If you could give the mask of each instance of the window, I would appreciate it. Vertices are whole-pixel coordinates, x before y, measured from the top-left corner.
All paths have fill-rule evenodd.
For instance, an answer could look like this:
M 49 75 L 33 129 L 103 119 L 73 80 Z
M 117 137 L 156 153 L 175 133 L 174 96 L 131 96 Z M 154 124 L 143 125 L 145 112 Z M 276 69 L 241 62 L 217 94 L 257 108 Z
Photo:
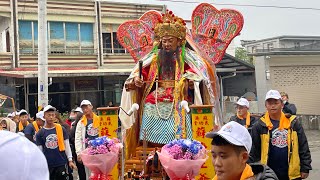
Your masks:
M 34 36 L 33 34 L 34 38 L 34 41 L 33 52 L 37 51 L 38 47 L 38 22 L 33 22 L 33 28 Z
M 89 23 L 80 23 L 58 22 L 48 22 L 48 42 L 49 48 L 48 53 L 55 54 L 73 54 L 77 55 L 82 54 L 94 54 L 93 24 Z M 19 21 L 19 34 L 20 54 L 36 54 L 38 49 L 38 23 L 34 21 Z
M 50 50 L 49 52 L 53 54 L 64 54 L 65 52 L 65 43 L 64 34 L 65 36 L 64 29 L 64 24 L 61 22 L 49 22 L 50 32 L 50 38 L 49 36 L 50 44 Z
M 19 21 L 19 41 L 20 53 L 28 53 L 28 54 L 33 52 L 34 40 L 32 39 L 33 35 L 32 21 Z
M 9 31 L 6 31 L 6 52 L 11 52 L 10 39 L 10 35 Z
M 126 50 L 122 47 L 118 41 L 117 37 L 117 33 L 116 33 L 118 26 L 116 25 L 108 24 L 102 29 L 107 29 L 107 32 L 105 32 L 102 34 L 103 40 L 103 52 L 105 53 L 109 53 L 113 54 L 114 53 L 119 54 L 126 53 Z
M 81 48 L 81 52 L 85 54 L 92 54 L 93 52 L 94 45 L 93 42 L 93 25 L 89 23 L 81 23 L 80 26 L 80 36 Z
M 122 47 L 118 41 L 117 37 L 117 33 L 115 32 L 113 32 L 113 45 L 114 53 L 125 53 L 125 51 L 123 47 Z
M 111 33 L 103 33 L 103 45 L 104 53 L 112 53 L 112 46 Z
M 74 33 L 77 32 L 78 32 L 78 23 L 65 23 L 66 33 L 66 49 L 68 49 L 68 54 L 79 53 L 80 53 L 80 42 L 79 33 Z

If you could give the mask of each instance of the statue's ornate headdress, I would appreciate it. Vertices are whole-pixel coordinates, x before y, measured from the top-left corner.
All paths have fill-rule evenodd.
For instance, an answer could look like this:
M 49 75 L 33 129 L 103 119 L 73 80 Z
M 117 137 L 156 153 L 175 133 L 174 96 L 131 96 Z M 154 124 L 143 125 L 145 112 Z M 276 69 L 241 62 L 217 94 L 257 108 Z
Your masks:
M 157 20 L 159 21 L 156 25 L 154 29 L 155 36 L 155 40 L 158 41 L 163 37 L 166 36 L 173 36 L 178 38 L 185 42 L 186 36 L 186 25 L 185 21 L 181 18 L 173 14 L 172 11 L 168 11 L 164 14 L 161 15 L 163 16 L 159 19 Z

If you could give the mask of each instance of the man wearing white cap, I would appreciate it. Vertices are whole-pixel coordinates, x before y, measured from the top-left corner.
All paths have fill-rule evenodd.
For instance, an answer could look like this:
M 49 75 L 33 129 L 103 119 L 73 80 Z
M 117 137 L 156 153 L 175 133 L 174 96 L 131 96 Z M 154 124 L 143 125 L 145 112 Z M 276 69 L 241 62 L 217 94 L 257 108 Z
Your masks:
M 219 131 L 215 132 L 210 132 L 206 134 L 206 138 L 212 138 L 212 147 L 211 151 L 212 155 L 212 161 L 216 174 L 213 180 L 250 180 L 248 179 L 262 180 L 266 179 L 271 180 L 278 180 L 274 172 L 268 167 L 264 165 L 258 164 L 252 164 L 250 165 L 246 163 L 249 158 L 249 153 L 251 149 L 252 145 L 252 140 L 250 135 L 246 128 L 238 123 L 233 121 L 231 121 L 223 126 Z
M 17 132 L 24 132 L 25 127 L 29 124 L 28 120 L 29 116 L 28 112 L 26 110 L 22 109 L 23 110 L 19 111 L 19 121 L 18 125 Z
M 282 111 L 284 105 L 281 99 L 281 96 L 279 92 L 275 90 L 271 90 L 266 93 L 265 104 L 267 111 L 263 117 L 253 126 L 252 131 L 253 146 L 250 155 L 250 162 L 256 162 L 260 161 L 262 164 L 266 164 L 274 170 L 280 180 L 304 179 L 308 177 L 309 171 L 312 169 L 311 164 L 311 156 L 308 144 L 308 142 L 301 124 L 293 114 L 290 118 L 287 118 Z
M 87 146 L 86 140 L 90 140 L 94 139 L 99 136 L 99 132 L 100 120 L 98 116 L 94 113 L 93 112 L 93 107 L 90 101 L 88 100 L 83 100 L 80 105 L 81 108 L 83 112 L 83 116 L 81 120 L 78 123 L 76 127 L 75 136 L 75 148 L 78 162 L 82 162 L 81 155 L 80 153 L 84 150 Z M 85 167 L 87 179 L 89 177 L 90 173 L 88 168 L 86 168 Z
M 257 121 L 256 118 L 250 115 L 250 112 L 248 112 L 249 108 L 249 104 L 248 100 L 244 98 L 240 98 L 237 102 L 236 105 L 237 115 L 231 117 L 230 120 L 230 121 L 234 121 L 244 126 L 248 129 L 251 129 L 252 127 L 256 122 Z
M 1 169 L 0 178 L 2 180 L 49 180 L 49 173 L 46 159 L 37 146 L 24 137 L 18 134 L 6 131 L 0 131 L 0 153 L 1 155 L 0 168 Z
M 41 111 L 36 114 L 36 120 L 33 122 L 27 125 L 27 126 L 24 131 L 25 137 L 27 137 L 31 142 L 36 143 L 36 134 L 43 126 L 45 121 L 44 117 L 44 113 L 45 112 Z
M 44 126 L 36 135 L 36 142 L 38 146 L 43 152 L 47 160 L 50 174 L 50 180 L 68 180 L 68 172 L 66 167 L 68 164 L 71 169 L 77 169 L 72 159 L 72 155 L 69 142 L 69 136 L 66 130 L 59 124 L 54 123 L 55 119 L 56 109 L 50 105 L 43 108 L 44 118 L 46 122 Z

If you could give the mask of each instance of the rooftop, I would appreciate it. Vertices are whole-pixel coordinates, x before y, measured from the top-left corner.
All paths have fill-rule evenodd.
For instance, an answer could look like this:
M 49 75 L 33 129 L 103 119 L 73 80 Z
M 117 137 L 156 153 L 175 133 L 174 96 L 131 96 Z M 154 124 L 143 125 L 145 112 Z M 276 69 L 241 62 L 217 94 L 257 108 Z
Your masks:
M 257 43 L 267 41 L 279 39 L 280 40 L 320 40 L 320 36 L 306 36 L 290 35 L 284 35 L 282 36 L 278 36 L 264 39 L 256 40 L 241 40 L 241 45 L 243 46 Z

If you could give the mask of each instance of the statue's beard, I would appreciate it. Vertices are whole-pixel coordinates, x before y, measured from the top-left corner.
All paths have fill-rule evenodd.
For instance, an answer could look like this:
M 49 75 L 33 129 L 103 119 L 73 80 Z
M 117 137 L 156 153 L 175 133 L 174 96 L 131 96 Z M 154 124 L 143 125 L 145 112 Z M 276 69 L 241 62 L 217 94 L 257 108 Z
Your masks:
M 160 53 L 159 59 L 160 57 L 160 63 L 162 71 L 161 73 L 171 73 L 175 71 L 175 63 L 178 58 L 179 60 L 179 51 L 178 49 L 174 51 L 174 50 L 167 51 L 162 49 L 160 49 L 159 55 Z

